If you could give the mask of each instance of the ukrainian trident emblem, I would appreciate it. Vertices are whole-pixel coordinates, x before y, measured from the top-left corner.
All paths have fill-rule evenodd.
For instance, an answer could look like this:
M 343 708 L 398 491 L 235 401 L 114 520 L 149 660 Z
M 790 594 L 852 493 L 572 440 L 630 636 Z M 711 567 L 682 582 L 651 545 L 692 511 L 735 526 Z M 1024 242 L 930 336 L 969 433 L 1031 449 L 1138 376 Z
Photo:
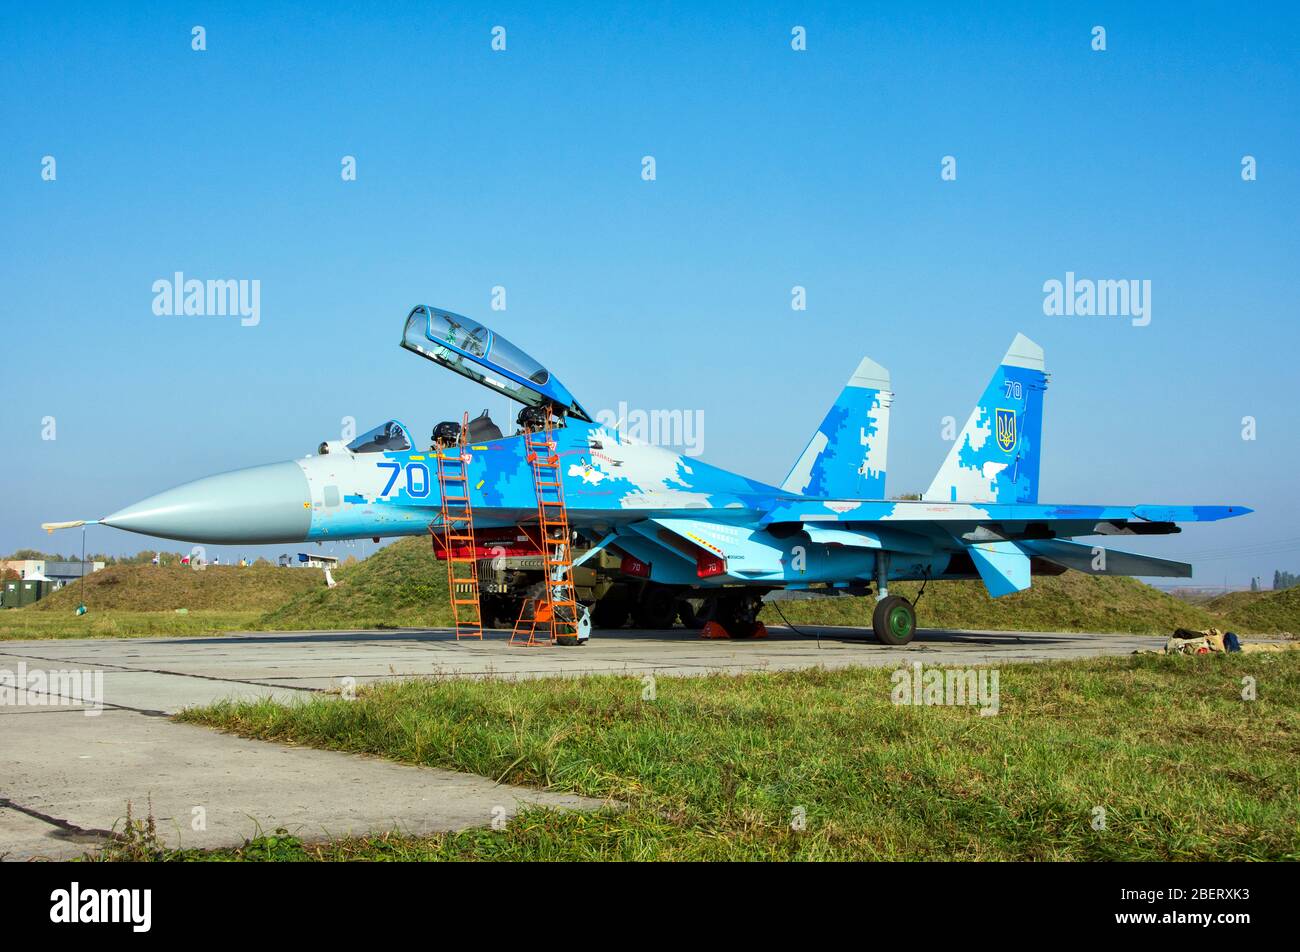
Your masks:
M 1016 444 L 1017 434 L 1016 414 L 1014 410 L 997 408 L 995 412 L 996 434 L 997 443 L 1004 451 L 1010 453 Z

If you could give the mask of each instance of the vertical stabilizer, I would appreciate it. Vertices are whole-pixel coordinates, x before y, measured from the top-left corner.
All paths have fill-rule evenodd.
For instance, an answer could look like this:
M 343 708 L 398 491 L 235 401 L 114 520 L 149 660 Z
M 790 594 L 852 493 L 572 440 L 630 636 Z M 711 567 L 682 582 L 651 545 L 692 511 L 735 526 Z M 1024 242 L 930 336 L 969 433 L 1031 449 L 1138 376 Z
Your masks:
M 1041 447 L 1043 397 L 1046 387 L 1043 349 L 1022 334 L 1017 334 L 930 486 L 922 497 L 926 501 L 1019 503 L 1037 501 Z
M 893 397 L 888 371 L 870 359 L 864 357 L 809 442 L 782 485 L 783 490 L 805 495 L 850 498 L 883 499 L 885 491 L 889 413 Z

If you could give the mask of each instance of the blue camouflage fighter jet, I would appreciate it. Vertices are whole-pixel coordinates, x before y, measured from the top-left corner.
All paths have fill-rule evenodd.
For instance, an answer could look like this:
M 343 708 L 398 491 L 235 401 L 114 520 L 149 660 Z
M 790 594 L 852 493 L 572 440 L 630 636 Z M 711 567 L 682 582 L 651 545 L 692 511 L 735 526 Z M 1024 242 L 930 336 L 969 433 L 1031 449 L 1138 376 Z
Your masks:
M 928 488 L 919 500 L 888 500 L 885 495 L 891 390 L 888 372 L 869 358 L 861 361 L 781 485 L 776 487 L 631 438 L 617 426 L 598 423 L 548 370 L 499 334 L 468 318 L 422 304 L 408 313 L 401 346 L 521 404 L 520 432 L 506 437 L 486 415 L 472 422 L 463 441 L 476 533 L 516 532 L 538 522 L 537 490 L 526 444 L 526 427 L 546 427 L 555 445 L 569 525 L 588 558 L 603 548 L 622 558 L 620 571 L 639 587 L 640 597 L 691 603 L 734 638 L 761 632 L 757 617 L 763 596 L 778 589 L 876 597 L 873 631 L 887 645 L 907 644 L 917 629 L 914 603 L 888 592 L 891 581 L 980 578 L 993 598 L 1027 589 L 1034 573 L 1056 574 L 1070 567 L 1089 574 L 1190 577 L 1191 565 L 1073 541 L 1077 538 L 1178 533 L 1177 523 L 1215 521 L 1251 512 L 1243 506 L 1057 505 L 1037 501 L 1046 375 L 1042 348 L 1021 334 L 1015 337 Z M 440 532 L 441 500 L 429 449 L 418 448 L 406 426 L 392 420 L 348 442 L 322 442 L 316 455 L 207 477 L 150 497 L 93 522 L 144 534 L 199 543 L 252 544 L 390 537 Z M 460 424 L 439 424 L 445 435 L 455 439 Z M 50 530 L 83 523 L 45 523 Z

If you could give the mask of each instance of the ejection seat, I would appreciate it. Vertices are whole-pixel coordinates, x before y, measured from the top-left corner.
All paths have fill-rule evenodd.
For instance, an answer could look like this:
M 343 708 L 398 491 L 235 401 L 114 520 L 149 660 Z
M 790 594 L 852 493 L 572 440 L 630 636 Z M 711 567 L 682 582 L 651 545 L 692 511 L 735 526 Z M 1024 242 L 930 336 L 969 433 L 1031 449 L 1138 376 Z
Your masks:
M 499 426 L 491 420 L 488 409 L 484 409 L 480 415 L 469 421 L 467 434 L 469 443 L 479 443 L 502 439 L 503 433 Z

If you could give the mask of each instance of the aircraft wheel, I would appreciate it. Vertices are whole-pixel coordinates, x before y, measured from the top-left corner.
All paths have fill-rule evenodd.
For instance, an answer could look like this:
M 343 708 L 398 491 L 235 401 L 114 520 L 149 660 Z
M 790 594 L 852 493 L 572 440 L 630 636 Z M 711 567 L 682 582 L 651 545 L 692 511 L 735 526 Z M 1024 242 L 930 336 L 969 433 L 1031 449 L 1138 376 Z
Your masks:
M 878 640 L 884 644 L 894 646 L 907 645 L 913 638 L 916 631 L 916 616 L 912 604 L 906 599 L 899 596 L 888 596 L 877 603 L 873 615 L 873 629 Z
M 640 628 L 655 629 L 667 629 L 672 627 L 677 615 L 677 605 L 676 598 L 672 590 L 666 587 L 656 585 L 646 589 L 633 612 L 635 625 Z
M 706 598 L 692 600 L 680 599 L 677 604 L 679 620 L 686 629 L 701 630 L 706 623 L 714 619 L 717 614 L 717 598 Z M 698 608 L 695 602 L 699 603 Z
M 489 595 L 481 597 L 480 604 L 482 619 L 485 627 L 494 628 L 501 627 L 512 628 L 517 620 L 521 607 L 521 601 L 500 595 Z
M 624 627 L 629 619 L 630 609 L 627 598 L 620 596 L 608 596 L 596 602 L 592 608 L 592 622 L 595 627 L 605 629 L 615 629 Z
M 752 636 L 761 628 L 757 618 L 761 605 L 761 598 L 749 595 L 727 595 L 719 598 L 716 611 L 712 620 L 722 625 L 732 638 L 747 638 Z

